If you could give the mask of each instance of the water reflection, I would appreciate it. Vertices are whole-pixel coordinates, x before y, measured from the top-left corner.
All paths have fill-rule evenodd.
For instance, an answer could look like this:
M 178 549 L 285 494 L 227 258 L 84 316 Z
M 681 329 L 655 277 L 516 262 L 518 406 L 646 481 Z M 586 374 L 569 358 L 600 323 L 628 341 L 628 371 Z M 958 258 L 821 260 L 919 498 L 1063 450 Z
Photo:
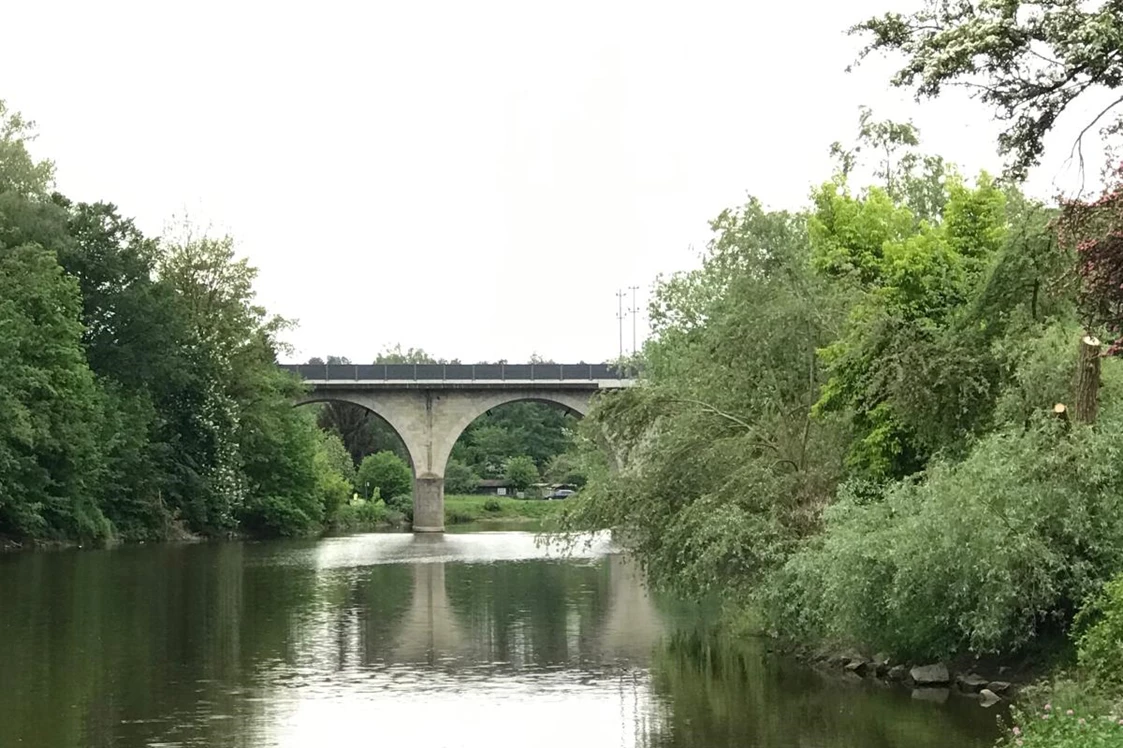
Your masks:
M 0 558 L 0 746 L 311 746 L 375 742 L 418 746 L 574 746 L 883 746 L 990 745 L 994 718 L 972 705 L 916 705 L 904 694 L 863 692 L 833 684 L 746 647 L 719 647 L 674 627 L 675 616 L 645 593 L 636 569 L 601 536 L 568 559 L 523 532 L 417 537 L 406 535 L 359 536 L 322 541 L 163 547 L 19 555 Z

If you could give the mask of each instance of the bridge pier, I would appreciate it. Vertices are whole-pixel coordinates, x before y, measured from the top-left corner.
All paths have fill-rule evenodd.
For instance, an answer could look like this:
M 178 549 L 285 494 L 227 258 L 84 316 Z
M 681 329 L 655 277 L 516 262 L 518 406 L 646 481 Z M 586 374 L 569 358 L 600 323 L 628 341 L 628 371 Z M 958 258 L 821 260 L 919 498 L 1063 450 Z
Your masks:
M 440 533 L 444 531 L 444 477 L 430 476 L 415 476 L 413 494 L 413 519 L 412 528 L 415 533 Z

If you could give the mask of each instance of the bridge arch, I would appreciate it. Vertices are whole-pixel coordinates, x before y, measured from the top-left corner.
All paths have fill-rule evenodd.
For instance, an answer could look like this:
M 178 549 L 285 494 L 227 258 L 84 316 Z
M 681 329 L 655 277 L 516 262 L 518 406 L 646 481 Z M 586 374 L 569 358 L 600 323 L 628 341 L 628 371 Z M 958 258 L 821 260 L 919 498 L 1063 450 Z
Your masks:
M 392 398 L 372 397 L 365 393 L 335 392 L 313 392 L 295 402 L 294 406 L 335 403 L 346 403 L 360 407 L 376 416 L 388 425 L 405 447 L 409 463 L 416 479 L 418 472 L 418 466 L 423 464 L 424 454 L 419 448 L 418 440 L 409 438 L 410 424 L 413 415 L 408 408 L 404 408 Z
M 464 401 L 459 407 L 451 408 L 450 417 L 442 425 L 439 439 L 434 432 L 434 466 L 439 465 L 439 475 L 443 478 L 453 448 L 470 425 L 480 417 L 492 410 L 508 404 L 520 402 L 537 402 L 556 406 L 581 419 L 590 411 L 591 395 L 586 391 L 569 393 L 564 391 L 554 392 L 533 391 L 525 392 L 503 391 L 494 391 L 483 397 L 475 397 Z

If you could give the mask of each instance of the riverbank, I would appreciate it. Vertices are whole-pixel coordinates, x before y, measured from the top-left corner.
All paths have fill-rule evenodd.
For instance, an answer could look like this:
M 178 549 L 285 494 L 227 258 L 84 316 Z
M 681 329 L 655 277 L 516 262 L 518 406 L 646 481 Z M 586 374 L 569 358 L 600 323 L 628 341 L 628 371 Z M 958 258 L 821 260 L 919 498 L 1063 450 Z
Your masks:
M 526 522 L 531 523 L 539 523 L 558 518 L 565 509 L 565 500 L 538 500 L 496 496 L 466 495 L 445 495 L 445 524 L 450 525 L 496 521 L 506 523 Z

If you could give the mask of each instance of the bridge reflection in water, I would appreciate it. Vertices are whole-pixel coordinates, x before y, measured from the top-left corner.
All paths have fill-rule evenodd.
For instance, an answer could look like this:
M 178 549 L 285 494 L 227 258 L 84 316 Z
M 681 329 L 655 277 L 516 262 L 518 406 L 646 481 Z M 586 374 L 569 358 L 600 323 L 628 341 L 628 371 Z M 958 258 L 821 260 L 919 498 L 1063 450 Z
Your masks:
M 322 595 L 350 600 L 343 617 L 319 621 L 336 629 L 335 642 L 361 651 L 335 653 L 337 663 L 431 665 L 460 662 L 518 667 L 550 667 L 564 664 L 612 662 L 622 666 L 646 662 L 663 629 L 658 613 L 643 587 L 636 566 L 617 554 L 603 555 L 607 541 L 562 560 L 559 552 L 537 546 L 532 535 L 491 533 L 480 535 L 399 535 L 340 539 L 319 545 L 315 562 L 325 583 Z

